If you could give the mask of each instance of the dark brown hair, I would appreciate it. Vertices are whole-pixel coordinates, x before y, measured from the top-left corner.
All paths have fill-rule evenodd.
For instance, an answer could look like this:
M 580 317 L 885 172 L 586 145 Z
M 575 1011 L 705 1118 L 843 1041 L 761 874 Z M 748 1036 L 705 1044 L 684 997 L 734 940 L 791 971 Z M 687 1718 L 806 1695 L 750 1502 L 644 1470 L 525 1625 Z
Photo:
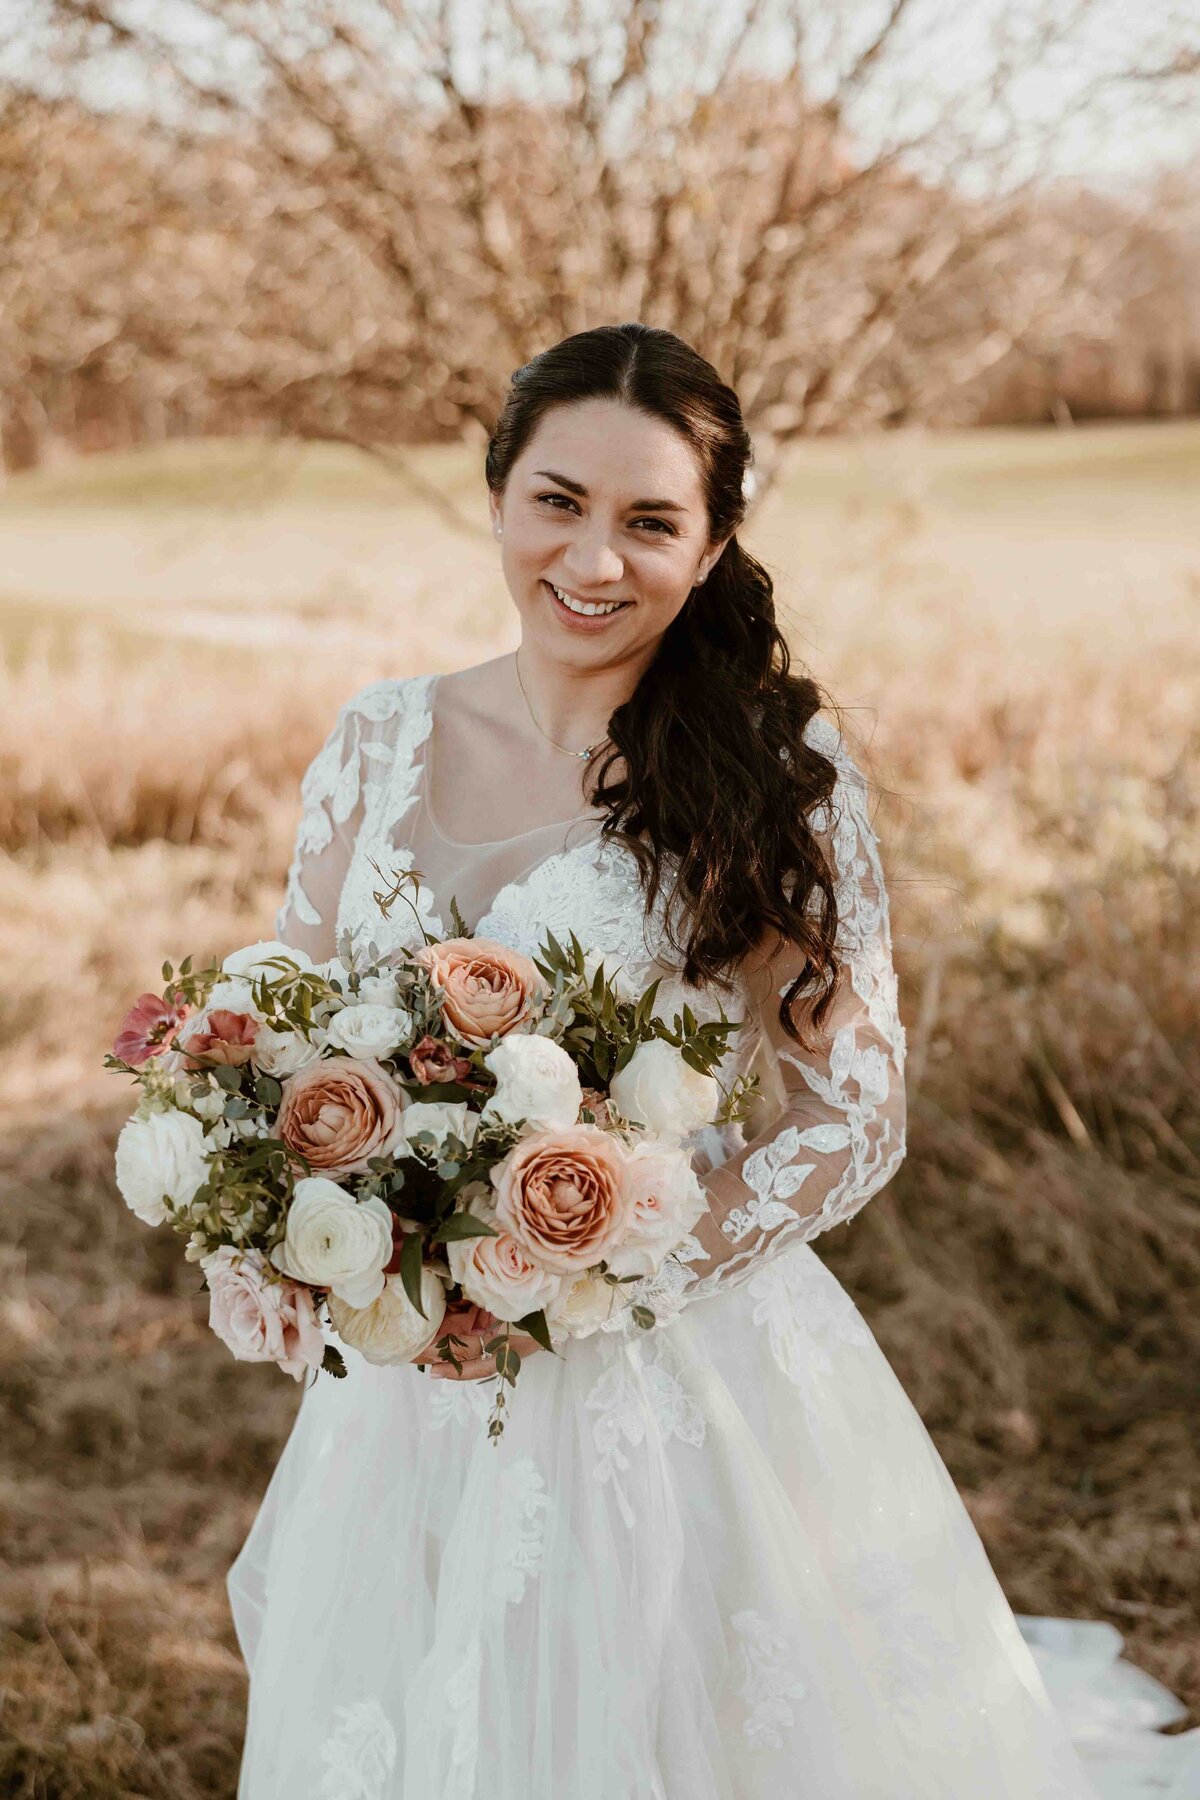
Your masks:
M 804 741 L 805 726 L 827 698 L 810 675 L 791 674 L 789 648 L 777 626 L 770 575 L 733 537 L 673 621 L 633 694 L 613 712 L 608 729 L 613 747 L 597 765 L 592 804 L 609 808 L 600 835 L 626 845 L 636 858 L 648 907 L 666 890 L 663 926 L 687 982 L 731 987 L 735 967 L 775 931 L 802 948 L 808 961 L 779 1006 L 781 1021 L 793 1040 L 805 1042 L 792 1017 L 795 1000 L 815 984 L 811 1021 L 818 1033 L 832 1004 L 837 977 L 835 876 L 806 819 L 810 809 L 831 800 L 837 771 L 833 762 Z M 597 397 L 617 399 L 671 425 L 692 446 L 702 473 L 711 542 L 733 533 L 746 515 L 744 480 L 754 454 L 736 393 L 698 352 L 669 330 L 631 322 L 570 335 L 517 370 L 488 446 L 484 473 L 492 493 L 501 493 L 514 464 L 549 409 Z M 627 771 L 621 779 L 608 780 L 619 758 Z

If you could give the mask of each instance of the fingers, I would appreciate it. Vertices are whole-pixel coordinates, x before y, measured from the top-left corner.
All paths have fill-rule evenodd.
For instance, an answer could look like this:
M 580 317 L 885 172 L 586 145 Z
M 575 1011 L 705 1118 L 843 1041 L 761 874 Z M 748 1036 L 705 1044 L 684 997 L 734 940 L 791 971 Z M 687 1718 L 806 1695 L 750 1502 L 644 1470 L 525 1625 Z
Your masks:
M 434 1357 L 429 1360 L 428 1369 L 431 1378 L 440 1379 L 475 1380 L 489 1377 L 495 1378 L 497 1374 L 494 1353 L 479 1357 L 460 1357 L 461 1370 L 456 1370 L 449 1361 Z M 511 1345 L 523 1358 L 540 1347 L 537 1340 L 523 1334 L 514 1334 L 510 1340 Z
M 463 1381 L 483 1379 L 496 1376 L 494 1357 L 462 1361 L 459 1371 L 447 1362 L 436 1362 L 429 1366 L 430 1379 L 446 1379 Z

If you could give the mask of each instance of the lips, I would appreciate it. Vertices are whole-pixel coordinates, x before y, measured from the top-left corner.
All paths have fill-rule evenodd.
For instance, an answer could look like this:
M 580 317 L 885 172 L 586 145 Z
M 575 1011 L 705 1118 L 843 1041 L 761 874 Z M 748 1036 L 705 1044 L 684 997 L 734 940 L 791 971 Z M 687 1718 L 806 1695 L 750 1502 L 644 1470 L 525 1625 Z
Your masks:
M 559 619 L 576 627 L 593 630 L 602 627 L 629 608 L 631 602 L 619 602 L 613 611 L 586 614 L 576 612 L 559 599 L 553 584 L 543 580 L 542 584 Z M 596 602 L 591 604 L 607 605 L 607 602 Z

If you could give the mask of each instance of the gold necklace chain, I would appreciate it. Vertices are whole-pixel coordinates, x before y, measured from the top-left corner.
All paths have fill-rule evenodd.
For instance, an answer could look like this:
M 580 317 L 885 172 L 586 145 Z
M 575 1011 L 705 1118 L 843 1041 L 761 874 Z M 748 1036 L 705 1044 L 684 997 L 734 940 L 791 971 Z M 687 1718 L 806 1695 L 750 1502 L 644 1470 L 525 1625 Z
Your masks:
M 608 734 L 582 750 L 576 750 L 560 744 L 549 735 L 540 724 L 535 715 L 522 681 L 519 666 L 519 653 L 514 653 L 514 667 L 519 687 L 531 720 L 539 732 L 553 747 L 578 760 L 589 760 L 606 740 Z

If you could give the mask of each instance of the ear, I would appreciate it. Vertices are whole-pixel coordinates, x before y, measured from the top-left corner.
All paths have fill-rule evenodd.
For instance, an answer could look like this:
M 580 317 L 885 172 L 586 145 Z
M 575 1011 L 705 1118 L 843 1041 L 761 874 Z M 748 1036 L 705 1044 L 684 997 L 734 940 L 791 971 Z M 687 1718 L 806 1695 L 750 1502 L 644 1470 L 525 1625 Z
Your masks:
M 730 532 L 725 538 L 709 544 L 704 553 L 703 564 L 706 576 L 710 573 L 727 545 L 736 533 Z

